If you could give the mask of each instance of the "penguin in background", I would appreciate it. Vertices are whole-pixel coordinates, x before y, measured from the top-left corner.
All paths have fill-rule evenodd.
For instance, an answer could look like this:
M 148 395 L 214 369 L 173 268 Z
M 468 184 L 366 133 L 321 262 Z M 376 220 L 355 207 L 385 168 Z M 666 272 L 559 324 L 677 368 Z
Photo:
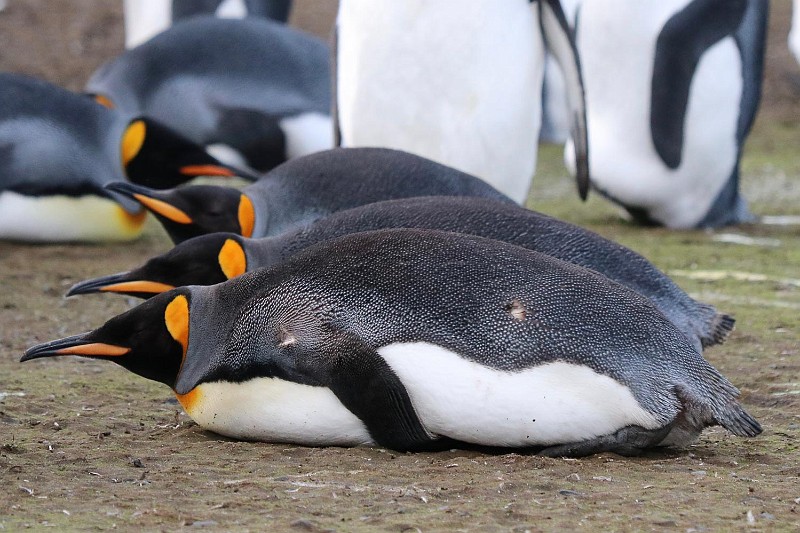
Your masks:
M 127 118 L 98 104 L 85 96 L 76 94 L 39 79 L 10 73 L 0 73 L 0 239 L 40 242 L 129 240 L 139 236 L 146 212 L 131 199 L 104 188 L 106 184 L 126 179 L 155 188 L 174 187 L 199 175 L 231 176 L 248 174 L 220 163 L 199 146 L 152 120 L 145 118 Z
M 231 164 L 264 172 L 288 159 L 333 147 L 333 127 L 330 115 L 330 48 L 316 37 L 265 18 L 225 19 L 205 16 L 189 18 L 101 66 L 88 81 L 85 90 L 100 102 L 128 115 L 152 117 L 206 148 L 217 157 Z
M 123 0 L 123 6 L 125 33 L 125 48 L 130 49 L 143 43 L 155 35 L 167 29 L 175 22 L 197 15 L 212 15 L 222 18 L 243 18 L 252 16 L 268 18 L 283 23 L 287 22 L 291 8 L 291 0 Z
M 793 0 L 792 24 L 788 38 L 788 45 L 796 60 L 800 63 L 800 0 Z
M 119 293 L 145 298 L 184 285 L 212 285 L 258 269 L 272 267 L 314 245 L 353 233 L 396 228 L 410 228 L 448 231 L 494 239 L 526 248 L 593 270 L 645 296 L 686 335 L 697 349 L 723 342 L 733 328 L 734 318 L 717 312 L 715 307 L 695 301 L 652 264 L 634 251 L 582 228 L 515 205 L 477 197 L 432 196 L 383 201 L 337 212 L 301 228 L 271 237 L 251 239 L 230 233 L 212 233 L 184 241 L 165 254 L 155 257 L 131 271 L 84 281 L 72 287 L 66 296 L 99 292 Z
M 510 203 L 510 199 L 478 178 L 413 154 L 384 148 L 336 148 L 293 159 L 273 169 L 256 182 L 241 189 L 207 185 L 188 186 L 166 191 L 158 191 L 125 182 L 108 184 L 108 189 L 136 200 L 153 213 L 175 243 L 207 233 L 230 232 L 253 238 L 275 235 L 309 223 L 335 212 L 379 201 L 420 196 L 477 196 Z
M 158 295 L 93 331 L 29 348 L 21 361 L 53 356 L 74 355 L 110 360 L 141 376 L 169 385 L 188 414 L 203 428 L 232 438 L 313 445 L 378 445 L 401 451 L 447 449 L 461 445 L 530 448 L 545 456 L 580 456 L 607 451 L 631 456 L 656 446 L 683 446 L 693 441 L 706 426 L 721 425 L 737 436 L 756 436 L 762 429 L 736 400 L 739 391 L 703 358 L 676 327 L 643 297 L 593 272 L 514 245 L 455 233 L 405 229 L 358 233 L 313 246 L 276 267 L 259 270 L 221 284 L 180 288 Z
M 342 147 L 382 146 L 411 152 L 480 177 L 518 203 L 525 203 L 535 169 L 541 118 L 541 96 L 545 46 L 558 60 L 566 75 L 571 111 L 569 121 L 577 148 L 575 152 L 579 192 L 584 199 L 588 190 L 585 116 L 580 68 L 571 32 L 558 0 L 510 0 L 502 2 L 479 0 L 462 4 L 416 0 L 341 0 L 336 24 L 335 107 L 336 130 Z
M 768 0 L 679 0 L 657 1 L 611 0 L 581 0 L 577 17 L 576 40 L 581 57 L 585 87 L 593 188 L 628 211 L 638 222 L 677 228 L 720 227 L 754 220 L 739 192 L 739 166 L 743 145 L 752 125 L 760 98 L 768 8 Z M 564 160 L 571 161 L 572 147 L 568 141 Z

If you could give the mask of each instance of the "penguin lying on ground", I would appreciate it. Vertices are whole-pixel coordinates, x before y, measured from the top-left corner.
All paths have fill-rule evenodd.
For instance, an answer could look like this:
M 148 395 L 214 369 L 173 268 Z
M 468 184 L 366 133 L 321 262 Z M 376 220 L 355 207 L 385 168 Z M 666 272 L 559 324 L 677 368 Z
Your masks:
M 291 6 L 291 0 L 123 0 L 125 33 L 125 46 L 129 49 L 142 43 L 171 26 L 173 22 L 200 15 L 212 15 L 222 18 L 242 18 L 251 16 L 264 17 L 281 22 L 287 22 Z
M 473 0 L 469 3 L 381 0 L 340 0 L 336 26 L 336 118 L 342 146 L 385 146 L 421 155 L 484 179 L 518 203 L 525 203 L 535 169 L 541 117 L 542 75 L 547 47 L 559 62 L 565 74 L 571 111 L 569 121 L 577 148 L 575 152 L 579 190 L 584 199 L 588 188 L 589 171 L 586 149 L 586 125 L 580 67 L 569 28 L 558 0 Z
M 157 217 L 175 243 L 203 234 L 224 231 L 255 238 L 275 235 L 341 210 L 389 199 L 440 195 L 484 197 L 511 203 L 509 199 L 478 178 L 412 154 L 383 148 L 338 148 L 309 155 L 286 162 L 242 190 L 216 186 L 192 186 L 166 191 L 156 191 L 122 182 L 109 185 L 110 190 L 127 195 L 139 201 Z
M 81 95 L 75 94 L 42 80 L 16 74 L 0 73 L 0 238 L 31 241 L 124 240 L 137 237 L 144 221 L 144 210 L 128 198 L 103 188 L 110 182 L 126 179 L 156 188 L 173 187 L 198 175 L 251 175 L 218 162 L 201 147 L 152 120 L 143 118 L 127 119 Z
M 768 0 L 671 0 L 644 3 L 638 0 L 582 0 L 575 33 L 583 69 L 589 138 L 592 187 L 625 208 L 637 221 L 675 228 L 714 227 L 754 220 L 739 193 L 739 164 L 743 146 L 755 117 L 761 90 L 768 7 Z M 564 159 L 571 161 L 571 148 L 568 143 Z
M 719 424 L 738 436 L 757 436 L 761 426 L 736 402 L 738 392 L 647 299 L 597 273 L 524 248 L 492 240 L 455 233 L 401 229 L 354 234 L 313 246 L 271 269 L 261 269 L 218 285 L 183 287 L 156 296 L 93 331 L 32 347 L 21 361 L 49 356 L 78 355 L 109 359 L 142 376 L 171 386 L 186 411 L 201 427 L 234 438 L 316 445 L 379 445 L 398 450 L 449 448 L 460 443 L 506 447 L 532 447 L 549 456 L 577 456 L 606 451 L 632 455 L 654 446 L 687 444 L 707 426 Z
M 221 158 L 233 148 L 235 159 L 226 161 L 241 164 L 242 156 L 247 165 L 259 171 L 266 171 L 287 159 L 333 147 L 333 128 L 330 116 L 330 75 L 328 46 L 314 36 L 263 18 L 223 19 L 212 17 L 195 17 L 178 24 L 100 67 L 87 83 L 86 90 L 101 102 L 132 116 L 142 115 L 154 118 L 199 144 L 207 146 Z
M 730 316 L 717 313 L 713 306 L 696 302 L 646 259 L 633 251 L 587 230 L 517 206 L 481 198 L 457 197 L 422 197 L 379 202 L 338 212 L 294 231 L 261 239 L 250 239 L 229 233 L 208 234 L 182 242 L 170 251 L 129 272 L 84 281 L 71 288 L 67 296 L 97 292 L 115 292 L 148 298 L 158 293 L 183 285 L 211 285 L 263 267 L 272 267 L 310 246 L 348 234 L 390 228 L 415 228 L 451 231 L 494 239 L 531 249 L 596 271 L 646 297 L 694 343 L 696 348 L 721 343 L 731 331 L 734 321 Z

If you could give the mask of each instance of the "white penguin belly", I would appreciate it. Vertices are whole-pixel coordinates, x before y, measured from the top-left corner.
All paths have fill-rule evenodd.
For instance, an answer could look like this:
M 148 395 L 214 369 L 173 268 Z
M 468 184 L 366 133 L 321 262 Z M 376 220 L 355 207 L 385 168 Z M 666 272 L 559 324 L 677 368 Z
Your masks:
M 595 185 L 625 205 L 647 209 L 652 218 L 670 227 L 685 228 L 694 226 L 701 220 L 730 176 L 737 158 L 736 133 L 742 87 L 740 57 L 733 38 L 724 39 L 707 50 L 700 59 L 691 83 L 684 125 L 684 144 L 680 166 L 674 170 L 667 167 L 656 152 L 650 130 L 650 98 L 656 40 L 663 26 L 672 15 L 688 3 L 684 0 L 659 3 L 643 3 L 626 0 L 584 0 L 577 39 L 584 71 L 592 180 Z M 609 57 L 615 58 L 615 76 L 608 77 Z M 572 147 L 568 146 L 564 159 L 569 163 L 572 159 Z M 620 12 L 628 13 L 624 20 L 616 16 Z M 634 28 L 628 23 L 631 19 L 639 22 Z
M 597 373 L 586 367 L 560 362 L 550 363 L 516 372 L 496 370 L 465 359 L 457 354 L 435 345 L 424 343 L 399 343 L 382 347 L 378 351 L 404 384 L 422 424 L 430 433 L 477 444 L 516 447 L 577 442 L 612 433 L 625 426 L 635 425 L 650 429 L 661 427 L 654 416 L 642 408 L 628 389 L 611 378 Z
M 308 445 L 354 446 L 374 443 L 362 421 L 346 408 L 330 389 L 300 384 L 275 378 L 256 378 L 243 383 L 215 382 L 199 384 L 189 395 L 179 398 L 189 416 L 202 428 L 233 438 L 273 442 L 298 443 Z
M 339 4 L 338 29 L 337 102 L 343 146 L 383 146 L 415 153 L 482 178 L 518 202 L 524 202 L 536 164 L 537 141 L 541 118 L 541 85 L 543 65 L 543 49 L 536 10 L 523 1 L 499 2 L 484 0 L 461 4 L 423 0 L 344 0 Z
M 128 213 L 118 204 L 112 200 L 95 196 L 70 197 L 64 196 L 27 196 L 4 190 L 0 195 L 0 239 L 6 239 L 33 242 L 58 242 L 81 241 L 97 242 L 110 241 L 126 241 L 134 239 L 140 235 L 146 215 L 145 211 L 132 215 Z

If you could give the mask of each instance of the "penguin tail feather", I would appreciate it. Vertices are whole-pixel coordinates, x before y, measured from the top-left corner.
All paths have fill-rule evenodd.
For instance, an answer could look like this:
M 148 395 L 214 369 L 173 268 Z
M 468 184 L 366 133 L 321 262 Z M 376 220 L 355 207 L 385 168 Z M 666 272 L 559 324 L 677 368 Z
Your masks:
M 762 428 L 758 422 L 739 405 L 737 401 L 732 401 L 720 412 L 715 413 L 715 417 L 718 423 L 733 434 L 742 437 L 752 437 L 756 436 L 762 432 Z
M 735 327 L 735 319 L 729 315 L 718 312 L 713 306 L 705 304 L 701 304 L 705 315 L 709 317 L 705 322 L 705 331 L 698 332 L 703 348 L 718 344 L 723 344 Z

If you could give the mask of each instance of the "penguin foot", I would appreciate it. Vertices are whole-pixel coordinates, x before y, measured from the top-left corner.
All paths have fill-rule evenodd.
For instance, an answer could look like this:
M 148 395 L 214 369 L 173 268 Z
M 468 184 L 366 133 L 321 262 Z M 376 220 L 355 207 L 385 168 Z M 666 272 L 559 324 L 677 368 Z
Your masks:
M 612 452 L 624 456 L 634 456 L 639 455 L 645 450 L 659 444 L 671 430 L 671 424 L 661 428 L 650 430 L 637 426 L 627 426 L 610 435 L 602 436 L 579 442 L 564 444 L 545 448 L 537 452 L 537 455 L 548 457 L 581 457 L 603 452 Z

